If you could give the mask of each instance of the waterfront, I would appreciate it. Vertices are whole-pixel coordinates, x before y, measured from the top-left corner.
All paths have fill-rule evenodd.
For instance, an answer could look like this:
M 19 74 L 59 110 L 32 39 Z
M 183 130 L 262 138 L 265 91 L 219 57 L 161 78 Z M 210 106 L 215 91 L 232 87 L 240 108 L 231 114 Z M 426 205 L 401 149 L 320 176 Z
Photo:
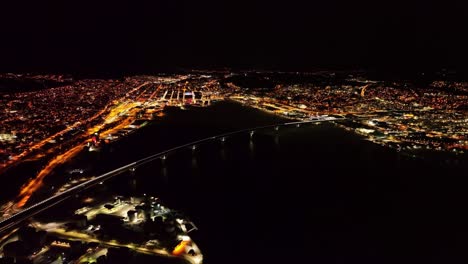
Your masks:
M 324 263 L 358 262 L 365 263 L 408 263 L 421 260 L 445 260 L 451 257 L 456 259 L 462 256 L 466 244 L 463 239 L 467 231 L 463 224 L 467 220 L 462 209 L 466 195 L 463 188 L 467 169 L 466 162 L 448 155 L 442 159 L 440 155 L 430 160 L 420 160 L 374 144 L 330 124 L 257 132 L 251 142 L 247 134 L 220 142 L 199 146 L 194 153 L 190 149 L 171 156 L 162 164 L 159 160 L 137 170 L 136 176 L 124 175 L 101 187 L 101 192 L 135 195 L 147 194 L 160 197 L 171 206 L 187 214 L 200 228 L 194 235 L 205 257 L 205 263 L 282 263 L 309 260 Z M 178 124 L 178 136 L 188 141 L 191 136 L 201 135 L 203 129 L 210 130 L 209 126 L 200 126 L 196 129 L 180 129 L 187 120 L 198 123 L 196 112 L 175 111 L 176 118 L 167 119 Z M 198 117 L 206 120 L 213 120 L 213 112 L 234 129 L 235 123 L 244 121 L 225 117 L 236 116 L 235 105 L 224 104 L 212 111 L 204 109 L 204 114 Z M 130 137 L 121 143 L 121 152 L 142 148 L 141 134 L 137 142 Z M 255 110 L 250 110 L 242 116 L 252 116 L 251 120 L 269 123 L 272 117 Z M 145 135 L 155 138 L 156 126 L 142 131 Z
M 430 88 L 425 89 L 410 81 L 399 81 L 388 87 L 386 82 L 369 80 L 363 75 L 356 77 L 352 74 L 325 72 L 311 74 L 254 72 L 232 73 L 213 72 L 208 74 L 163 74 L 152 76 L 141 75 L 115 80 L 92 79 L 75 81 L 69 85 L 27 93 L 3 94 L 2 101 L 8 106 L 3 115 L 4 120 L 0 140 L 4 146 L 0 151 L 0 175 L 11 180 L 8 190 L 0 194 L 0 212 L 2 218 L 7 218 L 26 206 L 71 188 L 132 159 L 150 154 L 164 146 L 171 147 L 187 139 L 209 136 L 219 130 L 246 126 L 249 115 L 242 110 L 233 115 L 226 114 L 198 116 L 204 112 L 196 108 L 208 106 L 221 100 L 234 100 L 246 106 L 256 108 L 278 116 L 277 120 L 288 118 L 305 121 L 347 119 L 351 122 L 339 122 L 343 128 L 363 136 L 374 143 L 413 155 L 427 158 L 427 152 L 452 152 L 462 158 L 467 148 L 466 129 L 468 120 L 464 111 L 466 83 L 448 82 L 433 82 Z M 115 143 L 151 123 L 159 127 L 154 135 L 137 133 L 140 143 Z M 185 110 L 190 109 L 197 117 L 182 118 L 173 111 L 179 108 Z M 41 79 L 64 80 L 64 76 L 45 75 L 32 77 Z M 101 152 L 94 155 L 78 155 L 86 149 L 92 152 Z M 21 81 L 22 75 L 10 74 L 8 78 Z M 33 124 L 41 124 L 39 129 L 28 129 Z M 93 107 L 81 112 L 84 103 Z M 110 163 L 104 159 L 114 152 Z M 52 96 L 55 100 L 44 100 L 44 96 Z M 125 151 L 119 154 L 119 145 Z M 267 86 L 258 87 L 259 82 Z M 57 111 L 49 112 L 58 106 Z M 97 92 L 103 88 L 105 93 Z
M 345 262 L 378 263 L 410 262 L 433 259 L 441 261 L 451 257 L 460 257 L 466 244 L 463 240 L 466 233 L 462 208 L 466 195 L 463 189 L 467 167 L 463 157 L 446 154 L 427 159 L 415 159 L 408 155 L 374 144 L 355 134 L 344 130 L 332 124 L 323 124 L 256 131 L 251 139 L 248 133 L 198 146 L 195 150 L 187 149 L 168 156 L 165 161 L 158 160 L 137 169 L 133 176 L 128 172 L 83 194 L 82 197 L 111 196 L 119 195 L 132 196 L 152 195 L 160 198 L 171 207 L 186 214 L 199 228 L 192 236 L 204 254 L 205 263 L 278 263 L 303 262 L 338 263 Z M 247 108 L 229 101 L 215 104 L 210 108 L 169 109 L 163 118 L 111 145 L 109 149 L 100 153 L 84 153 L 61 170 L 66 171 L 74 168 L 89 167 L 88 173 L 104 172 L 150 154 L 190 141 L 242 128 L 277 123 L 285 120 L 255 109 Z M 55 184 L 52 176 L 47 184 Z
M 77 3 L 39 1 L 26 5 L 5 1 L 0 78 L 0 264 L 120 264 L 343 263 L 468 263 L 465 207 L 468 165 L 468 50 L 461 38 L 467 9 L 456 3 L 393 3 L 383 4 L 348 1 L 307 1 L 295 2 L 251 1 L 244 3 L 237 1 L 142 1 Z

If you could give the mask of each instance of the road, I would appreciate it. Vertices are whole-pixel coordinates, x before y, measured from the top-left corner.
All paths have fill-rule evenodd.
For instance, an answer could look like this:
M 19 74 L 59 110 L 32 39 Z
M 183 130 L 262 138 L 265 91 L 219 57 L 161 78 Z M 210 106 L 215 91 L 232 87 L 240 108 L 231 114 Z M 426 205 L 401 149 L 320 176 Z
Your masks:
M 182 258 L 188 261 L 193 264 L 201 264 L 203 259 L 202 255 L 200 254 L 193 256 L 184 251 L 180 254 L 176 255 L 166 250 L 160 249 L 154 249 L 148 248 L 144 246 L 131 243 L 127 243 L 123 244 L 114 239 L 110 240 L 100 240 L 88 234 L 72 230 L 67 231 L 60 224 L 54 225 L 45 225 L 34 221 L 34 225 L 37 229 L 45 231 L 48 233 L 64 239 L 85 242 L 90 243 L 94 242 L 100 244 L 101 246 L 127 248 L 131 249 L 133 251 L 144 254 L 154 255 L 173 258 L 173 257 Z M 190 240 L 189 243 L 195 252 L 200 252 L 198 248 L 194 242 Z
M 84 145 L 90 140 L 90 136 L 96 132 L 107 135 L 118 131 L 126 127 L 136 120 L 137 112 L 140 110 L 136 108 L 142 103 L 131 101 L 127 101 L 127 97 L 149 84 L 149 82 L 145 82 L 131 90 L 123 97 L 116 101 L 121 103 L 112 102 L 107 105 L 104 109 L 92 117 L 78 122 L 62 131 L 53 135 L 47 139 L 43 140 L 31 147 L 31 149 L 35 150 L 39 149 L 48 142 L 79 126 L 83 126 L 87 124 L 95 123 L 84 133 L 78 134 L 68 142 L 72 145 L 64 148 L 66 150 L 61 150 L 65 143 L 62 143 L 53 149 L 61 154 L 51 154 L 52 158 L 48 162 L 38 173 L 35 177 L 22 186 L 17 196 L 14 200 L 5 203 L 1 209 L 2 214 L 7 217 L 17 212 L 27 204 L 33 194 L 42 187 L 44 178 L 48 176 L 56 167 L 70 160 L 83 150 Z M 135 96 L 140 97 L 147 91 L 145 90 Z M 103 120 L 97 123 L 93 122 L 99 117 Z M 30 152 L 26 153 L 21 154 L 21 157 L 25 156 Z M 103 129 L 111 124 L 110 128 Z
M 0 221 L 0 234 L 18 225 L 25 220 L 79 193 L 84 190 L 94 186 L 122 173 L 133 170 L 142 165 L 158 159 L 163 159 L 167 157 L 167 155 L 176 151 L 213 141 L 220 140 L 224 140 L 229 137 L 239 134 L 254 132 L 258 130 L 271 129 L 279 129 L 280 127 L 291 126 L 299 126 L 305 124 L 334 121 L 332 120 L 314 120 L 310 121 L 305 121 L 291 122 L 273 125 L 244 129 L 210 137 L 185 144 L 170 149 L 144 158 L 126 165 L 77 185 L 61 193 L 55 195 L 42 201 L 32 205 Z

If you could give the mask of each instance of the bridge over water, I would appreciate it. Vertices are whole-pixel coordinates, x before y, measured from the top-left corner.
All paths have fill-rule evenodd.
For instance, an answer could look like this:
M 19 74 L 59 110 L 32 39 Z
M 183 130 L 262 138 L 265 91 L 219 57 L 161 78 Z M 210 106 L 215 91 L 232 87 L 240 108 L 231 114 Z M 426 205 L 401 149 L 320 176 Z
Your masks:
M 218 135 L 206 138 L 181 145 L 149 156 L 110 171 L 85 182 L 75 186 L 69 189 L 30 206 L 23 210 L 7 218 L 0 221 L 0 233 L 8 231 L 18 226 L 25 221 L 45 210 L 54 206 L 83 191 L 112 178 L 123 173 L 135 171 L 138 167 L 156 160 L 163 160 L 167 159 L 169 155 L 183 149 L 192 148 L 193 150 L 197 148 L 197 146 L 211 142 L 218 141 L 223 142 L 234 136 L 242 134 L 248 134 L 252 138 L 257 131 L 271 130 L 276 131 L 283 127 L 299 127 L 303 125 L 340 120 L 344 120 L 347 118 L 342 118 L 338 119 L 334 118 L 328 118 L 324 119 L 318 119 L 307 121 L 290 122 L 244 129 Z

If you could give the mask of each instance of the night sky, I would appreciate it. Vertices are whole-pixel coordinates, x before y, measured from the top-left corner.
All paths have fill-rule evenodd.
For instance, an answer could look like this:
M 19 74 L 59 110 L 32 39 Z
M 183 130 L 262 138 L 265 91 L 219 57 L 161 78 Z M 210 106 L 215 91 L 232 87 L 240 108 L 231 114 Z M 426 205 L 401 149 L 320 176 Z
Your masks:
M 186 0 L 110 1 L 106 0 L 86 1 L 36 1 L 2 1 L 0 8 L 1 35 L 0 54 L 0 71 L 121 72 L 149 72 L 185 68 L 218 68 L 225 67 L 247 69 L 310 70 L 328 68 L 358 69 L 417 70 L 445 68 L 464 70 L 468 69 L 468 43 L 466 36 L 468 32 L 468 9 L 460 3 L 450 3 L 446 1 L 369 1 L 328 0 L 324 1 L 206 1 Z

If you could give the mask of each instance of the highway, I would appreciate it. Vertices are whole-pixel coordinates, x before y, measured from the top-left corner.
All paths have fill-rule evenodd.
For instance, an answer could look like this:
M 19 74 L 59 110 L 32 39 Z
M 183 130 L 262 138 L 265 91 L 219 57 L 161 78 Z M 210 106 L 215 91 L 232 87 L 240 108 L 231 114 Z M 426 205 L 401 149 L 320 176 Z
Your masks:
M 146 82 L 126 93 L 124 97 L 118 99 L 121 103 L 116 105 L 112 102 L 108 104 L 97 114 L 85 120 L 81 120 L 63 131 L 52 136 L 47 139 L 42 141 L 31 147 L 38 151 L 49 141 L 63 135 L 75 128 L 87 124 L 91 126 L 88 130 L 81 133 L 77 133 L 72 139 L 67 140 L 65 145 L 61 143 L 48 150 L 50 158 L 45 166 L 43 166 L 36 176 L 24 184 L 21 188 L 19 193 L 15 199 L 2 206 L 0 210 L 3 215 L 13 215 L 25 206 L 34 193 L 42 187 L 44 179 L 58 166 L 71 159 L 81 152 L 84 145 L 88 142 L 91 135 L 99 131 L 104 134 L 112 133 L 129 125 L 134 121 L 138 111 L 137 107 L 139 103 L 127 101 L 127 96 L 134 93 L 150 83 Z M 133 117 L 121 117 L 121 113 L 130 113 Z M 92 123 L 99 118 L 103 118 L 103 122 Z M 147 90 L 137 94 L 134 96 L 141 96 Z M 113 123 L 112 127 L 106 127 L 111 123 Z M 44 155 L 44 150 L 40 152 Z M 2 168 L 0 168 L 0 173 L 2 172 Z
M 55 195 L 33 205 L 32 205 L 13 215 L 0 221 L 0 233 L 3 233 L 16 227 L 26 220 L 47 209 L 79 193 L 84 190 L 94 186 L 122 173 L 133 170 L 140 166 L 158 159 L 166 159 L 168 155 L 182 149 L 192 148 L 202 144 L 218 140 L 223 141 L 232 136 L 240 134 L 249 133 L 252 135 L 258 130 L 272 129 L 277 130 L 281 127 L 290 126 L 294 126 L 299 127 L 300 125 L 313 123 L 328 122 L 339 120 L 344 120 L 347 118 L 341 118 L 339 119 L 330 119 L 290 122 L 244 129 L 226 133 L 210 137 L 184 144 L 144 158 L 118 168 L 87 181 L 73 187 L 61 193 Z

